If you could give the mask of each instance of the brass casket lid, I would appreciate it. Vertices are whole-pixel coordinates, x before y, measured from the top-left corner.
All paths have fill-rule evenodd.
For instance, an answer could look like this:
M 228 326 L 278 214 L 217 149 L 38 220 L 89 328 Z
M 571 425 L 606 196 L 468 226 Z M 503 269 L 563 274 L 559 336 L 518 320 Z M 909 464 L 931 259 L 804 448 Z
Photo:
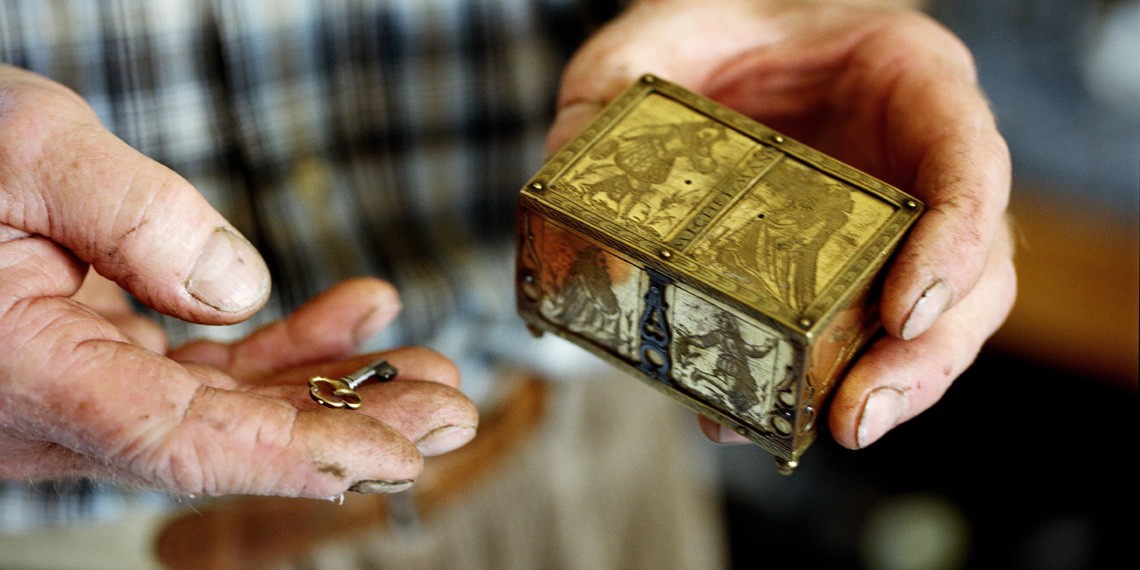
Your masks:
M 648 74 L 621 94 L 594 121 L 544 165 L 520 192 L 520 204 L 635 259 L 640 263 L 715 298 L 724 300 L 808 344 L 838 309 L 866 289 L 924 207 L 917 199 L 882 181 L 777 132 L 719 104 Z

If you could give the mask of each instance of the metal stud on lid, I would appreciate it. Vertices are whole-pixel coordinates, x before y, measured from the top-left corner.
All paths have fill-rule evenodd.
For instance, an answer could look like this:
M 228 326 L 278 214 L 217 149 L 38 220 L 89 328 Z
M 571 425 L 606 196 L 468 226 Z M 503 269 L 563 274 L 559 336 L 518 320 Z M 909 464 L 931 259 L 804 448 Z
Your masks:
M 713 102 L 659 78 L 647 76 L 630 87 L 530 179 L 519 194 L 517 271 L 518 311 L 532 330 L 553 332 L 584 347 L 718 423 L 740 433 L 775 455 L 781 472 L 791 472 L 819 430 L 820 411 L 848 365 L 880 327 L 877 309 L 878 278 L 897 245 L 924 209 L 920 201 L 887 184 Z

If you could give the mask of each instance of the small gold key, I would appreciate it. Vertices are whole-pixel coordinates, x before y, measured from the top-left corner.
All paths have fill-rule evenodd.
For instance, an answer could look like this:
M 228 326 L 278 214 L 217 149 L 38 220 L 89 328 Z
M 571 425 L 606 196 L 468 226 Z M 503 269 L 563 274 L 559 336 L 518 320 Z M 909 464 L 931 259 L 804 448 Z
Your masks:
M 375 379 L 382 381 L 389 381 L 397 375 L 398 370 L 383 359 L 381 359 L 351 374 L 337 379 L 315 376 L 310 379 L 310 395 L 314 401 L 326 407 L 335 409 L 346 408 L 355 410 L 361 406 L 362 402 L 361 396 L 356 392 L 356 388 L 368 380 Z

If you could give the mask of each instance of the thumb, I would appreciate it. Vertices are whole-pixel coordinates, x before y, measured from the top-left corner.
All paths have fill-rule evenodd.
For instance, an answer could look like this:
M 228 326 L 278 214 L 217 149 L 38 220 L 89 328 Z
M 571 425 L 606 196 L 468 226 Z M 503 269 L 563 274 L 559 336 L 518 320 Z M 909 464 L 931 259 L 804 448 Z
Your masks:
M 153 308 L 184 319 L 213 324 L 238 321 L 251 315 L 265 303 L 269 290 L 269 272 L 256 250 L 185 180 L 171 170 L 142 155 L 106 130 L 91 110 L 77 95 L 60 85 L 17 68 L 0 66 L 0 98 L 5 107 L 0 114 L 0 151 L 0 220 L 27 232 L 47 236 Z
M 636 2 L 620 16 L 602 28 L 582 45 L 567 64 L 562 76 L 556 116 L 548 133 L 545 149 L 550 156 L 583 129 L 602 109 L 635 80 L 645 74 L 653 74 L 700 93 L 724 62 L 747 49 L 773 40 L 773 32 L 767 19 L 760 16 L 765 7 L 753 1 L 719 0 L 715 7 L 696 2 Z

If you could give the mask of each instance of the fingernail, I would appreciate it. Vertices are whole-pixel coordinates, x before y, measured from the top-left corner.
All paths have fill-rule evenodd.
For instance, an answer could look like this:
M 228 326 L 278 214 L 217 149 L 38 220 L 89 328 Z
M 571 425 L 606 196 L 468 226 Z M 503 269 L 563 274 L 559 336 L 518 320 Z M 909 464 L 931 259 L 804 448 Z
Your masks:
M 422 455 L 427 456 L 441 455 L 459 448 L 471 441 L 476 436 L 476 428 L 469 426 L 450 425 L 435 429 L 414 442 Z
M 938 279 L 925 289 L 912 308 L 902 327 L 901 336 L 903 340 L 910 340 L 924 333 L 933 325 L 935 321 L 948 307 L 951 295 L 950 287 L 944 280 Z
M 242 312 L 262 302 L 269 289 L 269 272 L 262 258 L 248 241 L 225 228 L 218 228 L 209 239 L 195 263 L 185 284 L 187 291 L 195 298 L 203 303 L 221 311 L 232 313 Z
M 348 491 L 364 494 L 387 494 L 394 493 L 406 490 L 414 484 L 414 480 L 393 481 L 373 480 L 364 480 L 353 484 Z
M 857 443 L 859 448 L 863 448 L 873 443 L 879 439 L 891 429 L 896 426 L 906 411 L 907 403 L 905 396 L 900 390 L 890 387 L 880 387 L 871 392 L 867 399 L 857 430 Z

